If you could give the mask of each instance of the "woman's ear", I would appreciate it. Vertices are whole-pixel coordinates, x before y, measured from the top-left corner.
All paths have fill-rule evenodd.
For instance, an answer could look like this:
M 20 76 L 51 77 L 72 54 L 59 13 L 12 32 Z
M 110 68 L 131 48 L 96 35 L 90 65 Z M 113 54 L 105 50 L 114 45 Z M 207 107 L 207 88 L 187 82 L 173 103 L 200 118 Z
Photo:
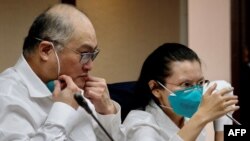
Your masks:
M 152 93 L 155 97 L 159 99 L 161 96 L 161 91 L 160 91 L 158 83 L 154 80 L 150 80 L 148 83 L 149 87 L 150 88 Z
M 47 41 L 41 41 L 38 46 L 38 51 L 41 59 L 45 61 L 48 60 L 50 53 L 53 52 L 53 44 L 51 42 Z

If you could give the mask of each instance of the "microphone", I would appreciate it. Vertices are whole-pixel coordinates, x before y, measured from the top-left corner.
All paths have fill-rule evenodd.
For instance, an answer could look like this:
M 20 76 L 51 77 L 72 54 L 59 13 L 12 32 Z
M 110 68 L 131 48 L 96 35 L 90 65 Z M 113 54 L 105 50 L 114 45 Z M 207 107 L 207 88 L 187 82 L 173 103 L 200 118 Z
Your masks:
M 100 122 L 95 116 L 92 111 L 89 107 L 86 101 L 83 96 L 83 91 L 79 91 L 81 92 L 79 93 L 74 94 L 74 97 L 78 104 L 83 108 L 91 115 L 101 128 L 111 141 L 115 141 L 114 140 L 111 136 L 106 130 Z
M 238 125 L 243 125 L 239 122 L 234 118 L 228 114 L 226 114 L 227 117 L 231 119 L 234 123 Z

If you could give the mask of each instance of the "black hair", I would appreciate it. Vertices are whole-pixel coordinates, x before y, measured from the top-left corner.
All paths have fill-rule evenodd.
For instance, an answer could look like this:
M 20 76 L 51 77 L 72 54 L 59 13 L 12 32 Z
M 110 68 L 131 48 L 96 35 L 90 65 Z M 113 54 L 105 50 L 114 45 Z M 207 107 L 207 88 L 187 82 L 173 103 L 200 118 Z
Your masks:
M 138 98 L 138 103 L 137 108 L 145 108 L 146 104 L 147 106 L 149 102 L 152 98 L 157 104 L 159 103 L 152 93 L 150 88 L 147 83 L 151 80 L 156 80 L 162 83 L 163 84 L 165 84 L 165 78 L 169 76 L 171 76 L 172 72 L 171 67 L 170 68 L 172 62 L 179 61 L 198 61 L 201 65 L 201 62 L 197 54 L 191 49 L 184 45 L 177 43 L 165 43 L 152 52 L 147 58 L 144 62 L 141 70 L 139 78 L 136 84 L 135 91 L 136 98 Z

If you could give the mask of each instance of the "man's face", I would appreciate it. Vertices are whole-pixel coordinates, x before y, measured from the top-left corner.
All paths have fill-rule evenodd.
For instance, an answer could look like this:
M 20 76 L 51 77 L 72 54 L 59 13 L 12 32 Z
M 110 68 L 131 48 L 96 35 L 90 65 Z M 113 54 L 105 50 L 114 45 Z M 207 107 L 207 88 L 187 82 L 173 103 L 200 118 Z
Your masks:
M 80 32 L 82 31 L 78 29 L 68 44 L 65 45 L 63 50 L 57 55 L 59 55 L 61 70 L 60 75 L 64 74 L 72 77 L 73 81 L 81 88 L 84 88 L 86 77 L 88 76 L 88 72 L 92 69 L 93 65 L 93 60 L 89 59 L 85 64 L 84 61 L 80 61 L 82 57 L 83 58 L 84 58 L 82 53 L 90 53 L 90 56 L 97 48 L 97 42 L 95 32 L 92 28 L 92 30 L 84 30 L 84 32 Z

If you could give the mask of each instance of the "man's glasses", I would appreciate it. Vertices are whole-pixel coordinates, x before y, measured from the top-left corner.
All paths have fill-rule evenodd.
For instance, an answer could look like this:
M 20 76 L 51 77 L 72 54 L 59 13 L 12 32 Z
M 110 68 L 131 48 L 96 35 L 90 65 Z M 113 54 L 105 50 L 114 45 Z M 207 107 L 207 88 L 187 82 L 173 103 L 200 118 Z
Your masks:
M 80 61 L 80 62 L 82 65 L 88 63 L 90 59 L 93 61 L 94 61 L 94 60 L 100 51 L 100 50 L 96 48 L 94 51 L 95 52 L 87 52 L 81 53 L 68 47 L 64 47 L 76 53 L 77 54 L 79 54 L 81 56 Z M 39 41 L 43 41 L 43 39 L 37 38 L 35 36 L 35 39 Z M 53 41 L 45 40 L 46 41 L 53 42 L 51 43 L 55 42 L 58 43 L 57 41 Z
M 183 89 L 193 87 L 194 85 L 203 86 L 208 85 L 210 81 L 208 80 L 200 80 L 202 81 L 197 82 L 199 83 L 193 84 L 189 82 L 185 82 L 180 84 L 166 83 L 167 84 L 174 85 L 179 87 Z
M 94 60 L 100 51 L 100 50 L 96 48 L 94 51 L 95 52 L 87 52 L 81 53 L 68 47 L 64 47 L 67 48 L 76 53 L 77 54 L 79 54 L 81 56 L 80 61 L 80 62 L 82 65 L 88 63 L 90 59 L 93 61 L 94 61 Z

